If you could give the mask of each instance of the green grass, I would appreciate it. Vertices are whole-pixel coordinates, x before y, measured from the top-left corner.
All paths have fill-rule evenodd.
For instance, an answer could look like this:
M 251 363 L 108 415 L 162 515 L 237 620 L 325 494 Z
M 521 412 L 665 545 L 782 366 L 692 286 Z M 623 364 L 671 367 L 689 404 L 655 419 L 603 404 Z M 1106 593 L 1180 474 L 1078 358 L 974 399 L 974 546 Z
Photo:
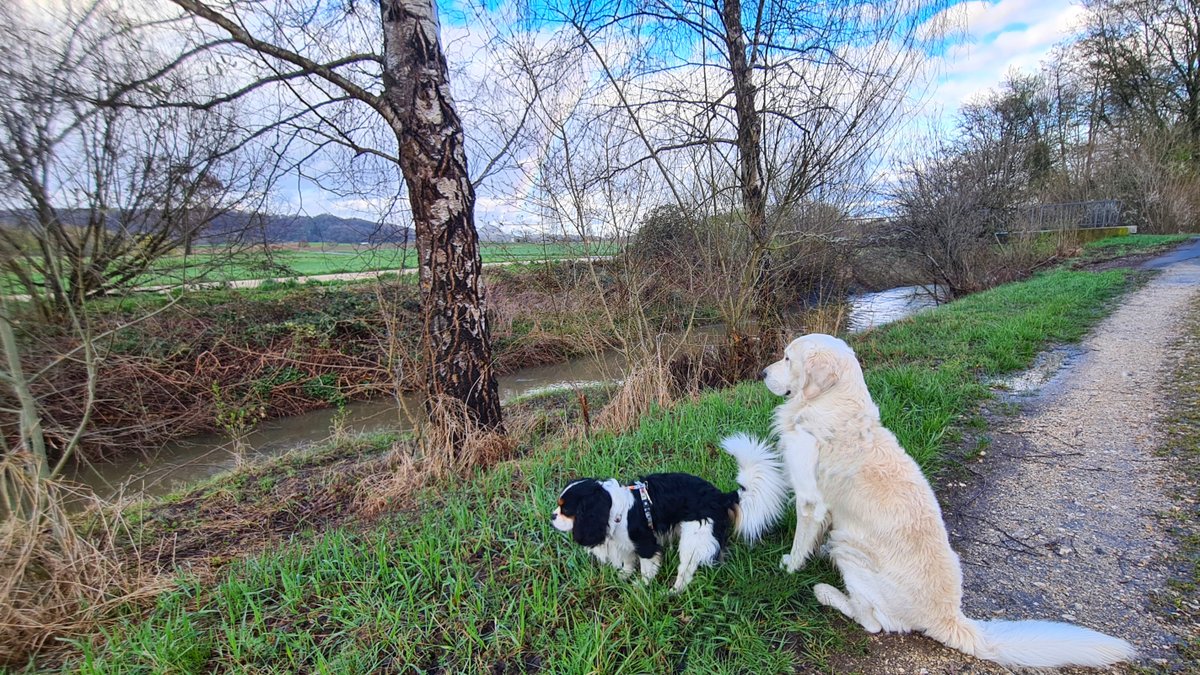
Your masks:
M 816 605 L 809 590 L 815 581 L 837 579 L 827 564 L 820 561 L 791 576 L 777 569 L 794 524 L 794 515 L 755 549 L 736 543 L 720 567 L 702 571 L 682 595 L 667 593 L 676 559 L 672 550 L 657 581 L 646 588 L 621 579 L 551 528 L 548 517 L 561 486 L 578 475 L 631 477 L 643 472 L 679 470 L 703 475 L 726 489 L 733 488 L 734 464 L 714 444 L 732 430 L 767 434 L 775 399 L 758 383 L 747 383 L 646 417 L 632 433 L 537 449 L 521 462 L 504 464 L 423 496 L 423 512 L 395 518 L 365 533 L 337 530 L 233 565 L 214 587 L 183 578 L 176 590 L 162 596 L 148 618 L 131 617 L 105 629 L 97 645 L 82 645 L 81 672 L 368 672 L 379 670 L 462 672 L 519 672 L 529 668 L 556 673 L 783 673 L 821 663 L 832 650 L 853 649 L 861 634 Z M 968 422 L 986 391 L 980 379 L 1025 368 L 1047 344 L 1079 339 L 1131 284 L 1131 272 L 1117 270 L 1100 273 L 1059 271 L 988 291 L 854 339 L 884 421 L 928 471 L 951 446 L 957 426 Z
M 313 244 L 304 249 L 294 248 L 274 250 L 268 255 L 262 252 L 248 252 L 230 256 L 207 252 L 202 247 L 187 259 L 182 256 L 167 256 L 158 261 L 154 271 L 139 278 L 135 286 L 173 285 L 185 281 L 189 283 L 265 279 L 283 279 L 295 277 L 386 270 L 413 269 L 417 267 L 416 251 L 413 247 L 336 245 Z M 514 263 L 539 260 L 569 259 L 589 255 L 610 255 L 616 252 L 615 246 L 608 244 L 584 244 L 482 243 L 479 249 L 484 263 Z M 14 293 L 21 291 L 10 274 L 0 277 L 0 286 Z
M 1101 252 L 1105 255 L 1120 256 L 1172 246 L 1194 238 L 1197 235 L 1185 234 L 1157 235 L 1145 234 L 1136 234 L 1106 238 L 1084 244 L 1084 253 L 1097 253 Z

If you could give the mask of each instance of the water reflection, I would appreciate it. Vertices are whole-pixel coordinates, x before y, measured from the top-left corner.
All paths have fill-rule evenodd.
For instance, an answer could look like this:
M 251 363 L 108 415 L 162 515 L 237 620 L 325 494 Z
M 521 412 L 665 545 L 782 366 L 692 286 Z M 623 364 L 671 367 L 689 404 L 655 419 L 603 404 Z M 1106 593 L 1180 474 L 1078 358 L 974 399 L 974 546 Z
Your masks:
M 112 496 L 123 486 L 125 493 L 166 494 L 179 485 L 204 479 L 233 468 L 239 460 L 255 460 L 277 455 L 328 439 L 335 427 L 354 433 L 406 430 L 412 427 L 411 414 L 422 414 L 420 397 L 408 395 L 399 402 L 394 398 L 349 403 L 342 409 L 321 409 L 297 416 L 265 420 L 243 439 L 243 457 L 237 457 L 228 435 L 219 433 L 203 434 L 165 444 L 159 451 L 149 456 L 136 455 L 108 462 L 76 467 L 73 479 L 86 485 L 101 495 Z M 579 358 L 564 363 L 523 369 L 511 375 L 499 378 L 498 386 L 502 402 L 552 387 L 568 387 L 618 379 L 620 374 L 616 355 L 599 358 Z
M 852 333 L 862 332 L 878 326 L 910 316 L 924 309 L 933 307 L 945 301 L 946 291 L 938 286 L 904 286 L 877 292 L 860 294 L 850 297 L 850 309 L 847 321 L 847 330 Z

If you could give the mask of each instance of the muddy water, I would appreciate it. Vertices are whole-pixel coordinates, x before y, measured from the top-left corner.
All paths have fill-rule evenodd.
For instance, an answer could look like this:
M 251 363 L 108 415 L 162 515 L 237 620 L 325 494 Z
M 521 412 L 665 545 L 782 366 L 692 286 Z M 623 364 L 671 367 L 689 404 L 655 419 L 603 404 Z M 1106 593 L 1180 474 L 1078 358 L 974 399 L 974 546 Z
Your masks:
M 264 421 L 242 440 L 240 457 L 228 435 L 216 433 L 199 435 L 167 444 L 151 456 L 135 456 L 107 463 L 76 467 L 73 478 L 105 496 L 139 493 L 162 495 L 184 484 L 199 481 L 235 467 L 239 461 L 254 460 L 277 455 L 328 439 L 336 428 L 350 432 L 401 431 L 413 427 L 409 413 L 420 414 L 422 410 L 419 396 L 408 395 L 398 404 L 394 398 L 349 403 L 342 410 L 322 409 L 301 415 Z M 528 368 L 498 379 L 502 403 L 549 388 L 617 380 L 621 376 L 616 355 L 599 358 L 582 358 L 555 365 Z
M 924 309 L 936 306 L 940 302 L 944 302 L 945 290 L 939 287 L 905 286 L 872 293 L 865 293 L 853 296 L 849 299 L 850 309 L 847 321 L 847 330 L 852 333 L 859 332 L 910 316 Z
M 422 405 L 416 396 L 408 396 L 398 405 L 394 399 L 350 403 L 342 410 L 324 409 L 297 416 L 263 421 L 242 441 L 240 456 L 226 434 L 205 434 L 170 443 L 151 456 L 135 456 L 108 463 L 76 467 L 73 478 L 105 496 L 142 493 L 150 495 L 163 495 L 182 485 L 204 479 L 233 468 L 240 462 L 274 456 L 328 439 L 336 428 L 351 432 L 396 431 L 411 428 L 412 422 L 405 410 L 420 415 Z M 498 380 L 502 402 L 549 388 L 618 380 L 622 375 L 619 360 L 615 354 L 598 358 L 582 358 L 555 365 L 526 368 Z M 848 331 L 857 332 L 908 316 L 938 303 L 929 292 L 919 287 L 903 287 L 875 293 L 862 294 L 849 298 Z M 720 328 L 707 328 L 696 331 L 695 341 L 711 340 Z

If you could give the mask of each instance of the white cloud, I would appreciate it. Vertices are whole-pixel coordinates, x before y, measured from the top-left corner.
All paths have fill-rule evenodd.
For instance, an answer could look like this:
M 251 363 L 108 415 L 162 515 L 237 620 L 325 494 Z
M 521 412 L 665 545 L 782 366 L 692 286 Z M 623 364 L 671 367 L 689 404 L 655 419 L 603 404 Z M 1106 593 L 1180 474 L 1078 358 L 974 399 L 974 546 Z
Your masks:
M 1068 0 L 1001 0 L 997 2 L 971 0 L 942 11 L 948 16 L 931 19 L 927 24 L 937 21 L 955 22 L 967 39 L 949 48 L 939 59 L 942 74 L 930 98 L 931 105 L 941 107 L 941 115 L 952 115 L 963 103 L 998 85 L 1011 70 L 1034 70 L 1050 53 L 1053 48 L 1074 35 L 1079 28 L 1084 9 Z

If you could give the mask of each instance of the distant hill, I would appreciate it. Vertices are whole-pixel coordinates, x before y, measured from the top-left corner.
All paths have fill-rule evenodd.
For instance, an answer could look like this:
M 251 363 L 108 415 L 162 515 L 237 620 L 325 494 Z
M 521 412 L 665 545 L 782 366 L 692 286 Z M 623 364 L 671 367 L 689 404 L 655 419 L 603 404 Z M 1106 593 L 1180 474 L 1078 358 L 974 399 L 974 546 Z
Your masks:
M 214 221 L 214 233 L 227 233 L 223 238 L 234 236 L 241 231 L 247 231 L 253 236 L 263 237 L 270 242 L 293 242 L 302 241 L 348 243 L 400 243 L 411 240 L 413 235 L 411 228 L 387 223 L 374 222 L 358 218 L 343 218 L 329 214 L 322 214 L 314 216 L 296 215 L 270 215 L 254 216 L 242 213 L 232 213 Z

